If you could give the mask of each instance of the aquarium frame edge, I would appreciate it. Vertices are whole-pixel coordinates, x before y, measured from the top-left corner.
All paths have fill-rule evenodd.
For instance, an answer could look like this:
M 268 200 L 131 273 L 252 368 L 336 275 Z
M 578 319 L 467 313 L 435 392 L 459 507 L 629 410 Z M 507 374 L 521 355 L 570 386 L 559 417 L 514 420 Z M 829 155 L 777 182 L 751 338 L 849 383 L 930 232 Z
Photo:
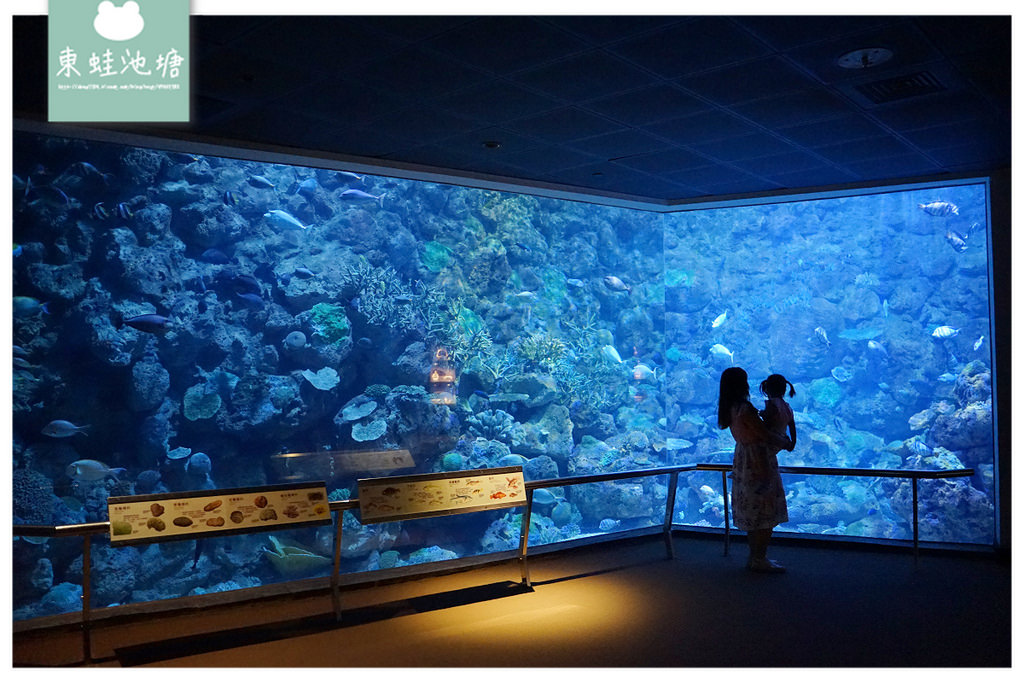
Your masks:
M 990 175 L 998 170 L 951 175 L 925 176 L 748 193 L 667 200 L 546 182 L 397 161 L 334 153 L 249 141 L 234 140 L 196 135 L 184 130 L 157 128 L 152 132 L 122 130 L 117 125 L 58 123 L 14 118 L 13 131 L 18 132 L 79 139 L 190 154 L 201 154 L 252 162 L 290 165 L 352 172 L 485 190 L 515 193 L 568 201 L 666 214 L 730 207 L 770 204 L 920 189 L 936 186 L 962 185 L 987 182 Z

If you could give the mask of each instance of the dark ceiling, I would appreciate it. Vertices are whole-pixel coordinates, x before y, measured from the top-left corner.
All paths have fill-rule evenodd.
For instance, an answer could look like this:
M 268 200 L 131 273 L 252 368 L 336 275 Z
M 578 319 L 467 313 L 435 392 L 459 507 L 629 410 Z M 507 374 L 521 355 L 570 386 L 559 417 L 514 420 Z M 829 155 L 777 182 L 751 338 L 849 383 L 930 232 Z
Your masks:
M 901 179 L 984 173 L 1010 166 L 1010 16 L 907 17 L 841 16 L 467 16 L 293 17 L 194 16 L 192 46 L 193 121 L 186 127 L 133 125 L 132 132 L 295 148 L 333 155 L 357 156 L 474 176 L 490 175 L 600 194 L 632 196 L 662 202 Z M 15 17 L 14 116 L 42 121 L 45 110 L 45 17 Z M 887 48 L 893 55 L 890 61 L 872 68 L 841 69 L 838 57 L 860 48 Z

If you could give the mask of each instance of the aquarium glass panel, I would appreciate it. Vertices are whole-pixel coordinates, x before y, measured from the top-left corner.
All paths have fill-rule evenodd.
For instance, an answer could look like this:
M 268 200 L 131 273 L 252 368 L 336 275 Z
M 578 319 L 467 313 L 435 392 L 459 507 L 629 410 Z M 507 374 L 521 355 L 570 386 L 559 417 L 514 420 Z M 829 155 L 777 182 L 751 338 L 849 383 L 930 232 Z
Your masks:
M 715 420 L 719 372 L 732 363 L 748 370 L 754 389 L 771 371 L 794 382 L 798 446 L 778 456 L 782 464 L 898 468 L 976 468 L 976 477 L 921 485 L 922 539 L 993 543 L 993 458 L 986 184 L 976 183 L 664 213 L 336 170 L 20 133 L 14 133 L 13 256 L 13 493 L 15 523 L 64 524 L 105 520 L 107 497 L 325 481 L 331 501 L 357 498 L 359 479 L 522 465 L 527 481 L 699 462 L 731 462 L 733 441 Z M 327 576 L 334 525 L 112 549 L 101 536 L 93 543 L 94 608 Z M 362 525 L 356 511 L 343 512 L 342 569 L 354 573 L 506 550 L 518 543 L 521 507 L 483 513 Z M 530 546 L 663 524 L 667 476 L 537 490 Z M 904 539 L 906 482 L 786 476 L 793 530 Z M 81 586 L 81 542 L 14 538 L 14 600 L 17 619 L 75 609 L 67 597 Z M 674 522 L 698 526 L 724 525 L 720 473 L 681 474 Z

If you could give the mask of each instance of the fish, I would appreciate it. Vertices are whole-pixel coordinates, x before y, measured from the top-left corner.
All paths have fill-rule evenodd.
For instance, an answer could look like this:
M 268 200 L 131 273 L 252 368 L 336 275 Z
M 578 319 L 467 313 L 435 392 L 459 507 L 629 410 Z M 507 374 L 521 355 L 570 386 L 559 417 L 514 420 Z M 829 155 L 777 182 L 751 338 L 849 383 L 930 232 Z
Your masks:
M 952 248 L 959 253 L 966 251 L 968 247 L 965 237 L 959 233 L 953 230 L 948 230 L 946 233 L 945 238 Z
M 881 343 L 874 340 L 869 340 L 867 344 L 869 349 L 882 354 L 884 357 L 888 357 L 889 355 L 884 347 Z
M 22 245 L 15 243 L 13 245 L 13 257 L 16 258 L 22 255 L 24 250 Z
M 117 204 L 116 210 L 119 217 L 125 220 L 131 219 L 134 214 L 130 206 L 126 202 L 122 202 Z
M 489 394 L 482 390 L 478 389 L 473 391 L 474 395 L 481 398 L 485 400 L 489 400 Z
M 236 296 L 240 298 L 251 306 L 261 309 L 265 306 L 265 302 L 259 294 L 251 292 L 236 292 Z
M 841 432 L 845 431 L 845 425 L 843 421 L 837 416 L 833 418 L 833 423 L 837 430 Z
M 533 493 L 533 503 L 543 505 L 548 505 L 557 502 L 558 498 L 548 489 L 544 488 L 536 488 Z
M 933 449 L 928 446 L 920 440 L 915 439 L 909 443 L 908 447 L 913 453 L 924 456 L 929 455 L 933 452 Z
M 22 347 L 18 345 L 12 345 L 12 354 L 17 357 L 21 357 L 24 358 L 30 355 L 28 351 Z
M 253 175 L 248 177 L 247 181 L 251 185 L 258 188 L 269 189 L 275 188 L 275 185 L 267 178 L 261 175 Z
M 848 370 L 842 366 L 838 366 L 833 368 L 830 373 L 833 378 L 840 382 L 846 382 L 853 378 L 853 374 Z
M 338 175 L 347 180 L 345 182 L 351 181 L 360 182 L 360 183 L 364 181 L 364 176 L 360 176 L 352 172 L 344 171 L 339 171 Z
M 239 202 L 237 195 L 233 191 L 229 190 L 225 190 L 223 194 L 223 202 L 225 205 L 232 206 L 237 205 Z
M 35 367 L 26 359 L 15 355 L 12 359 L 13 367 L 27 370 L 31 370 Z
M 531 291 L 522 291 L 514 295 L 514 297 L 521 300 L 530 301 L 536 300 L 538 298 L 536 293 Z
M 100 220 L 106 220 L 110 218 L 111 214 L 109 210 L 105 207 L 103 202 L 97 202 L 93 207 L 92 212 L 93 216 Z
M 814 331 L 817 336 L 826 346 L 826 348 L 830 348 L 831 343 L 826 332 L 824 328 L 819 326 L 814 329 Z
M 364 200 L 373 200 L 377 201 L 380 207 L 383 208 L 383 200 L 387 193 L 382 193 L 379 195 L 373 195 L 358 189 L 348 189 L 341 193 L 340 198 L 347 201 Z
M 982 335 L 974 342 L 973 346 L 973 350 L 978 350 L 982 345 L 986 336 Z
M 41 313 L 50 314 L 47 303 L 42 303 L 33 297 L 15 296 L 13 299 L 13 312 L 15 316 L 21 318 L 33 316 Z
M 624 291 L 627 293 L 631 293 L 631 288 L 624 283 L 621 279 L 613 275 L 608 275 L 603 278 L 604 285 L 609 289 L 615 291 Z
M 261 290 L 259 281 L 253 276 L 246 273 L 241 273 L 234 275 L 231 279 L 231 283 L 237 292 L 250 292 L 260 294 Z
M 126 325 L 140 331 L 155 334 L 163 334 L 170 330 L 173 326 L 172 322 L 167 318 L 158 314 L 142 314 L 126 319 L 122 319 L 118 327 Z
M 316 274 L 311 270 L 303 266 L 301 266 L 294 269 L 293 275 L 306 279 L 314 277 Z
M 959 215 L 959 211 L 957 205 L 949 202 L 941 201 L 934 201 L 927 204 L 918 204 L 919 209 L 933 216 L 938 216 Z
M 888 319 L 889 311 L 889 303 L 887 298 L 883 300 L 882 307 L 883 317 Z
M 725 322 L 727 318 L 727 312 L 724 312 L 715 318 L 711 325 L 712 328 L 717 328 L 721 326 Z
M 936 327 L 932 334 L 933 337 L 942 339 L 954 337 L 959 333 L 959 329 L 944 325 Z
M 714 358 L 721 361 L 728 359 L 730 364 L 734 364 L 734 354 L 726 347 L 719 343 L 717 343 L 710 347 L 709 350 L 710 355 Z
M 59 419 L 49 422 L 41 431 L 42 434 L 55 438 L 65 438 L 73 436 L 80 433 L 85 434 L 90 425 L 77 426 L 69 421 Z
M 947 372 L 937 377 L 938 381 L 948 383 L 954 382 L 958 376 L 950 372 Z
M 621 525 L 621 521 L 619 520 L 609 518 L 605 518 L 600 521 L 598 526 L 601 531 L 606 532 L 610 531 Z
M 373 341 L 368 337 L 360 337 L 356 342 L 357 346 L 364 349 L 368 349 L 373 347 Z
M 37 198 L 28 203 L 32 206 L 41 205 L 67 208 L 71 206 L 71 200 L 65 192 L 59 188 L 51 185 L 33 186 L 32 189 Z
M 642 381 L 650 379 L 657 380 L 656 369 L 652 369 L 646 365 L 641 363 L 635 366 L 632 373 L 633 378 L 639 381 Z
M 581 280 L 577 278 L 570 278 L 565 282 L 570 286 L 575 288 L 582 289 L 586 284 Z
M 610 361 L 616 363 L 622 363 L 623 359 L 613 345 L 605 345 L 600 350 L 601 356 Z
M 124 475 L 127 471 L 125 468 L 111 468 L 99 461 L 88 459 L 83 459 L 71 463 L 66 468 L 65 472 L 67 476 L 77 481 L 100 481 L 110 476 L 117 478 Z
M 224 264 L 229 263 L 230 259 L 225 253 L 218 249 L 214 248 L 209 248 L 200 255 L 200 259 L 206 262 L 214 264 Z
M 966 234 L 966 238 L 970 238 L 974 233 L 979 232 L 983 230 L 981 223 L 977 222 L 973 222 Z
M 273 227 L 280 230 L 307 230 L 308 226 L 303 225 L 299 220 L 286 211 L 278 209 L 272 209 L 263 215 Z
M 318 188 L 318 184 L 315 178 L 311 177 L 299 183 L 296 192 L 301 195 L 308 198 L 313 196 Z

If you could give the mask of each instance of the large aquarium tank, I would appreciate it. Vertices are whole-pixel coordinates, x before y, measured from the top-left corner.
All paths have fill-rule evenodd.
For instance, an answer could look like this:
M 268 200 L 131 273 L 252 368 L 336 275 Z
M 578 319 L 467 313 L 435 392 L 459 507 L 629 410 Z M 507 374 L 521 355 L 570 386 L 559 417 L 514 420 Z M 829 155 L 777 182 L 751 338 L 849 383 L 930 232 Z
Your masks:
M 791 380 L 799 443 L 781 464 L 875 468 L 975 469 L 974 477 L 921 482 L 921 539 L 966 544 L 995 543 L 995 486 L 987 183 L 983 180 L 656 212 L 348 171 L 16 132 L 13 141 L 13 508 L 15 524 L 70 524 L 105 520 L 110 496 L 324 481 L 332 501 L 357 497 L 359 478 L 522 465 L 528 481 L 690 463 L 729 463 L 734 441 L 716 425 L 718 378 L 726 366 L 745 367 L 758 405 L 757 384 L 773 372 Z M 330 573 L 334 526 L 113 548 L 103 536 L 94 540 L 92 591 L 94 608 L 258 586 Z M 354 512 L 343 512 L 342 572 L 355 574 L 509 550 L 518 546 L 521 508 L 363 526 Z M 911 484 L 904 479 L 785 475 L 790 520 L 780 531 L 877 539 L 911 539 Z M 667 476 L 537 489 L 529 534 L 530 547 L 663 525 Z M 15 620 L 81 609 L 82 551 L 80 539 L 13 538 Z M 691 527 L 723 527 L 726 502 L 718 472 L 680 475 L 673 523 Z

